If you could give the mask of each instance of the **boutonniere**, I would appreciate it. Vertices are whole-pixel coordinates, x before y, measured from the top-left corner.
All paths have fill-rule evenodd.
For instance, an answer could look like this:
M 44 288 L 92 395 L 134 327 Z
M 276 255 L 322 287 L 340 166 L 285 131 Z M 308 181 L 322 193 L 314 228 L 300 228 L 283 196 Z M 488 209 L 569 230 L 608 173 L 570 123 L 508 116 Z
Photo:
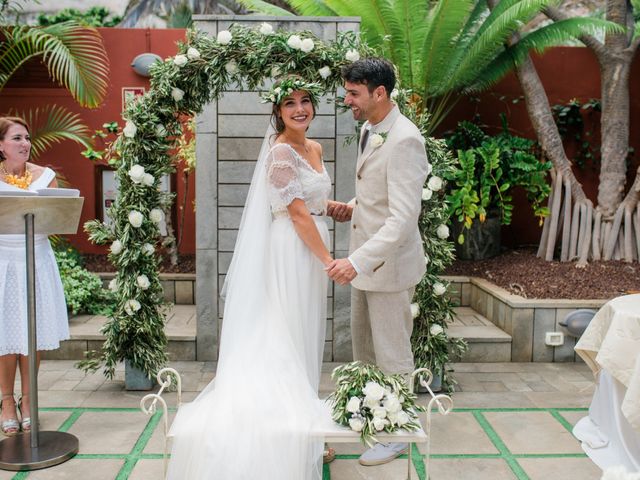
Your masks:
M 369 140 L 370 143 L 372 147 L 376 149 L 383 145 L 386 140 L 388 133 L 389 132 L 382 132 L 380 133 L 376 133 L 372 134 Z

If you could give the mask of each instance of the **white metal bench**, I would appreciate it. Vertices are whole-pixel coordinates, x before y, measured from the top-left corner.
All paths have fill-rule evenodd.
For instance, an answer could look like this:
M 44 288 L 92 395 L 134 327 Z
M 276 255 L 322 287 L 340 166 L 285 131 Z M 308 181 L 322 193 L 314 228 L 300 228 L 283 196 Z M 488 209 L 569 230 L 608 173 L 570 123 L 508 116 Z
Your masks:
M 426 407 L 426 425 L 418 430 L 413 432 L 402 430 L 392 433 L 383 432 L 376 435 L 378 442 L 405 442 L 409 444 L 408 458 L 407 479 L 411 480 L 412 476 L 411 470 L 413 442 L 425 444 L 425 465 L 426 479 L 429 479 L 429 469 L 432 413 L 435 408 L 439 414 L 446 415 L 453 410 L 453 400 L 446 394 L 435 394 L 429 386 L 433 378 L 432 374 L 427 368 L 421 368 L 413 372 L 409 380 L 409 386 L 412 392 L 415 384 L 415 379 L 419 374 L 419 382 L 430 393 L 431 397 Z M 181 378 L 178 372 L 172 368 L 164 368 L 157 373 L 157 380 L 160 388 L 157 393 L 149 394 L 142 398 L 140 403 L 142 411 L 149 416 L 155 414 L 159 403 L 163 411 L 164 449 L 163 453 L 164 465 L 164 477 L 166 477 L 168 461 L 168 442 L 169 422 L 167 402 L 161 397 L 175 381 L 178 409 L 182 403 Z M 360 435 L 347 427 L 334 423 L 331 428 L 317 434 L 324 437 L 324 441 L 328 443 L 360 443 Z

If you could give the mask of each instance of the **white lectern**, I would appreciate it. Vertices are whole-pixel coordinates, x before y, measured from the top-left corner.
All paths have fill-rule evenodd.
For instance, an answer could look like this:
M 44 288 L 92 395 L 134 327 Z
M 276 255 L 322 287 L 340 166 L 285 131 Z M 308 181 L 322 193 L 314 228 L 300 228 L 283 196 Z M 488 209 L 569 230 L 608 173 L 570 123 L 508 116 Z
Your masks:
M 29 366 L 31 402 L 31 432 L 4 439 L 0 443 L 0 469 L 15 471 L 35 470 L 50 467 L 67 461 L 78 453 L 79 443 L 76 437 L 66 432 L 48 431 L 39 432 L 38 395 L 36 361 L 37 344 L 36 339 L 35 251 L 34 234 L 72 234 L 77 232 L 80 215 L 84 199 L 79 197 L 0 196 L 0 234 L 24 234 L 26 243 L 26 264 Z

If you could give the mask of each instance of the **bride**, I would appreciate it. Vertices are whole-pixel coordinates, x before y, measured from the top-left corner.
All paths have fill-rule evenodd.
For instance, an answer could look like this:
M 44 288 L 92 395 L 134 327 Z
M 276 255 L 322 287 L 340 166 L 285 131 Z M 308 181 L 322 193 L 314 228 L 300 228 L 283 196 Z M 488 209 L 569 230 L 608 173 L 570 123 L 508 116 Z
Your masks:
M 273 104 L 272 126 L 265 136 L 245 206 L 233 257 L 223 290 L 225 304 L 216 377 L 194 401 L 181 407 L 171 428 L 173 446 L 168 476 L 172 480 L 256 480 L 321 480 L 323 439 L 313 433 L 322 422 L 330 421 L 329 408 L 317 397 L 325 335 L 327 276 L 323 268 L 331 262 L 328 227 L 323 219 L 331 190 L 331 181 L 323 164 L 321 145 L 306 138 L 306 132 L 314 116 L 320 90 L 317 84 L 306 83 L 297 77 L 288 77 L 276 83 L 264 98 Z

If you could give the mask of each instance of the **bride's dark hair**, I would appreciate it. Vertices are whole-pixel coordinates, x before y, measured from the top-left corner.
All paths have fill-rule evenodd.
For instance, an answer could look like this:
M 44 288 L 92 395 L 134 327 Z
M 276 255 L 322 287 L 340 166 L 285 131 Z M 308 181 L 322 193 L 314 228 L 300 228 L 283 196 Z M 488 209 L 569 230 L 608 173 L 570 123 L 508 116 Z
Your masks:
M 281 135 L 285 128 L 285 125 L 280 114 L 280 104 L 273 103 L 272 110 L 271 124 L 276 132 L 275 134 L 276 138 Z M 273 88 L 277 87 L 285 80 L 298 80 L 303 81 L 302 77 L 295 75 L 289 75 L 279 79 L 274 83 Z M 314 101 L 312 101 L 313 115 L 314 119 L 316 115 L 316 105 Z

